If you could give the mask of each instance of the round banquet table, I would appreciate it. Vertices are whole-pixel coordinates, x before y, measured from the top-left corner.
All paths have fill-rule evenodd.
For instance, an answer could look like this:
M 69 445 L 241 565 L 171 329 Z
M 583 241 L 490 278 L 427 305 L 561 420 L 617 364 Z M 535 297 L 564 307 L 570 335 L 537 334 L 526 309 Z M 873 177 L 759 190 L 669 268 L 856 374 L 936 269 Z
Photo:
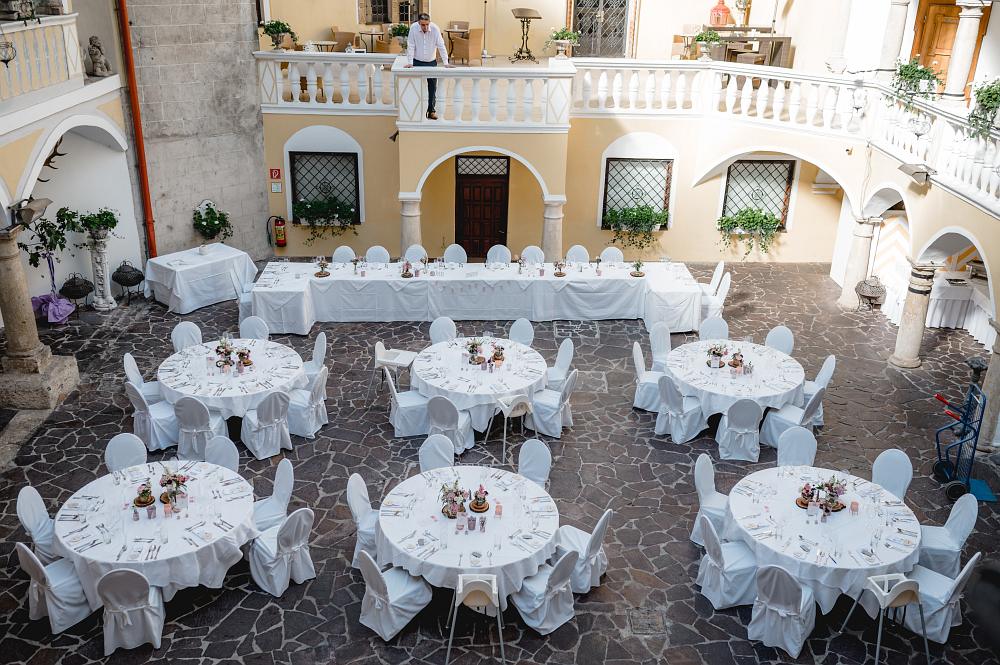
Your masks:
M 221 413 L 224 418 L 235 416 L 243 417 L 246 412 L 256 408 L 267 395 L 275 391 L 289 391 L 307 386 L 308 382 L 300 356 L 291 348 L 276 342 L 252 339 L 233 339 L 232 344 L 234 349 L 248 348 L 253 364 L 241 374 L 232 369 L 226 374 L 214 365 L 217 341 L 192 346 L 170 356 L 159 367 L 157 376 L 163 396 L 171 405 L 184 396 L 196 397 L 210 409 Z
M 559 515 L 555 503 L 545 490 L 522 476 L 499 469 L 475 466 L 457 466 L 437 469 L 411 477 L 390 491 L 381 505 L 376 540 L 379 565 L 390 563 L 427 580 L 432 586 L 455 589 L 459 575 L 472 573 L 496 575 L 502 608 L 506 608 L 507 596 L 520 590 L 524 580 L 533 575 L 555 552 Z M 477 516 L 477 532 L 456 531 L 457 520 L 448 519 L 441 512 L 440 487 L 457 479 L 461 487 L 474 490 L 481 484 L 487 489 L 490 509 L 481 515 L 486 519 L 485 533 L 478 530 L 478 515 L 470 512 L 464 514 Z M 503 515 L 498 519 L 493 512 L 498 499 L 502 505 Z M 523 502 L 518 488 L 525 490 Z M 475 551 L 481 555 L 478 560 L 472 555 Z
M 777 565 L 784 567 L 801 583 L 811 587 L 824 615 L 831 610 L 840 594 L 858 597 L 868 576 L 910 571 L 919 559 L 920 527 L 917 518 L 907 506 L 880 486 L 849 474 L 821 468 L 796 466 L 771 468 L 752 473 L 738 482 L 730 493 L 724 530 L 725 538 L 745 542 L 756 555 L 758 566 Z M 848 506 L 856 499 L 860 507 L 858 515 L 851 515 L 849 508 L 830 514 L 826 523 L 808 524 L 807 511 L 798 507 L 794 502 L 804 484 L 829 480 L 833 476 L 846 482 L 847 491 L 840 501 Z M 878 544 L 871 550 L 875 534 L 881 535 Z M 775 525 L 780 525 L 780 538 L 776 536 Z
M 60 555 L 73 563 L 91 608 L 96 610 L 102 604 L 96 592 L 96 585 L 101 576 L 114 569 L 129 568 L 144 574 L 152 586 L 161 587 L 165 600 L 170 600 L 179 589 L 197 586 L 221 588 L 228 569 L 242 558 L 240 547 L 260 535 L 253 522 L 253 488 L 245 479 L 226 468 L 205 462 L 182 462 L 178 471 L 189 476 L 188 491 L 195 499 L 181 516 L 164 517 L 163 505 L 157 500 L 156 518 L 148 519 L 145 508 L 139 508 L 140 519 L 133 522 L 131 501 L 137 494 L 137 487 L 151 479 L 154 491 L 159 489 L 159 479 L 164 470 L 163 464 L 158 462 L 129 467 L 122 471 L 97 478 L 76 492 L 60 509 L 55 519 L 55 548 Z M 161 532 L 166 533 L 167 543 L 161 542 Z
M 416 358 L 411 369 L 412 387 L 426 397 L 444 396 L 451 400 L 459 410 L 469 412 L 474 430 L 483 432 L 497 408 L 497 400 L 523 396 L 531 399 L 535 392 L 543 390 L 546 384 L 546 363 L 538 352 L 525 345 L 501 338 L 479 337 L 483 344 L 481 355 L 491 356 L 494 345 L 503 346 L 505 359 L 500 368 L 485 372 L 479 365 L 469 365 L 463 356 L 470 338 L 460 338 L 435 344 L 423 350 Z
M 780 408 L 788 404 L 799 404 L 803 398 L 805 375 L 802 365 L 786 354 L 766 346 L 733 340 L 701 340 L 676 347 L 668 354 L 666 365 L 683 395 L 697 397 L 706 416 L 717 413 L 725 413 L 732 404 L 744 398 L 751 399 L 763 408 Z M 728 348 L 727 358 L 737 350 L 744 354 L 744 360 L 753 362 L 754 372 L 749 376 L 732 374 L 728 367 L 712 368 L 707 365 L 708 349 L 715 344 L 725 344 Z

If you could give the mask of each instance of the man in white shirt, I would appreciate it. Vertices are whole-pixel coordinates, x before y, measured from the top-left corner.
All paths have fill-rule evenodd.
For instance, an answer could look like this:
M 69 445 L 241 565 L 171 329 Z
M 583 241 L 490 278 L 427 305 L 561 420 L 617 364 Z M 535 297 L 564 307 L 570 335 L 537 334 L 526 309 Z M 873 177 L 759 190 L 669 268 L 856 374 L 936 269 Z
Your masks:
M 417 23 L 411 25 L 407 41 L 407 63 L 404 67 L 437 67 L 437 55 L 440 54 L 444 66 L 448 68 L 452 66 L 448 61 L 447 52 L 441 31 L 437 25 L 430 22 L 430 16 L 426 13 L 419 13 Z M 437 79 L 428 77 L 428 96 L 427 119 L 437 120 L 435 109 Z

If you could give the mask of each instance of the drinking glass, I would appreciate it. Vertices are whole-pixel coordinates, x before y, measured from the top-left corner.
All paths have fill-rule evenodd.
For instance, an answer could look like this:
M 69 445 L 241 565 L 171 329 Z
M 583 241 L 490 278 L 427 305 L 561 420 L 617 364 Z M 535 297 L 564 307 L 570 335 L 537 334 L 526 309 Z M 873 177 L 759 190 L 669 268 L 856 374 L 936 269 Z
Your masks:
M 168 523 L 165 521 L 161 522 L 159 532 L 159 542 L 162 544 L 167 544 L 169 541 L 168 527 Z

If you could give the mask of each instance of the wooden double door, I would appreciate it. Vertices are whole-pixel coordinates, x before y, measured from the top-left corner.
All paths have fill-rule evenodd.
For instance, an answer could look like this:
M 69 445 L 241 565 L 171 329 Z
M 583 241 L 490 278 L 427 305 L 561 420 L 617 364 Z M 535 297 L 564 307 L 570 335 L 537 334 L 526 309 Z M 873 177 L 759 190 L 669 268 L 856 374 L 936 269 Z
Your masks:
M 959 20 L 960 9 L 954 0 L 921 0 L 918 6 L 913 47 L 911 51 L 911 57 L 917 57 L 920 64 L 935 71 L 943 83 L 946 79 Z M 975 54 L 967 83 L 972 80 L 983 39 L 989 20 L 991 7 L 985 7 L 981 21 Z
M 456 157 L 456 176 L 455 242 L 463 247 L 470 258 L 484 258 L 490 247 L 496 244 L 506 244 L 509 202 L 509 157 Z

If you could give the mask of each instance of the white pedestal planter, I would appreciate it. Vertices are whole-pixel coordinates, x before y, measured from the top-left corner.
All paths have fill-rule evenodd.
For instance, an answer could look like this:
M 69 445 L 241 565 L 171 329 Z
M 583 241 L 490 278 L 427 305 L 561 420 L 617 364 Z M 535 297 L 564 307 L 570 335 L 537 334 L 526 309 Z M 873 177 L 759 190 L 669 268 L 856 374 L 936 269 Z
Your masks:
M 90 235 L 88 244 L 90 250 L 92 267 L 94 279 L 93 308 L 98 311 L 109 311 L 117 308 L 117 303 L 112 294 L 111 287 L 111 272 L 108 268 L 107 245 L 107 237 L 106 233 L 102 236 Z

